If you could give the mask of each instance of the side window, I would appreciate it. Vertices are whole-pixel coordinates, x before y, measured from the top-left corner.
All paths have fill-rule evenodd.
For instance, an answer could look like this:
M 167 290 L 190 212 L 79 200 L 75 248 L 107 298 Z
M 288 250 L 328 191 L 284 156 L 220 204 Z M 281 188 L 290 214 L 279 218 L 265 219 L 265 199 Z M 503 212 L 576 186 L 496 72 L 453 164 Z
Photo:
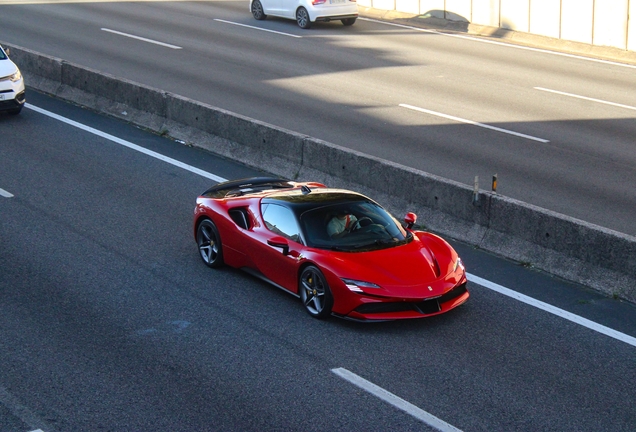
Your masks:
M 296 242 L 300 242 L 300 231 L 293 212 L 288 208 L 275 204 L 262 205 L 263 218 L 267 228 L 271 231 L 277 234 Z

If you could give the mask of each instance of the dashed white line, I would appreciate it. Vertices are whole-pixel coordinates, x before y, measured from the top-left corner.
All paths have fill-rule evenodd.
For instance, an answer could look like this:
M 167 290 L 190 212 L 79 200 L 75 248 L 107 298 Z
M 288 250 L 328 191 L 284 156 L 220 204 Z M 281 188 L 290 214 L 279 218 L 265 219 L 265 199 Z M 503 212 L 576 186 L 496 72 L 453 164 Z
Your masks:
M 177 50 L 182 48 L 182 47 L 162 42 L 142 37 L 110 29 L 106 28 L 101 28 L 101 30 L 107 32 L 134 39 L 154 44 Z
M 519 137 L 544 143 L 550 142 L 549 140 L 528 135 L 500 128 L 486 124 L 480 123 L 474 121 L 461 118 L 441 113 L 423 108 L 410 105 L 406 104 L 399 104 L 399 106 L 405 108 L 416 111 L 443 118 L 476 126 Z
M 623 342 L 636 347 L 636 338 L 612 329 L 587 319 L 571 313 L 551 305 L 502 286 L 490 281 L 471 274 L 467 274 L 469 282 L 475 283 L 482 286 L 514 299 L 545 311 L 582 326 Z
M 534 87 L 534 89 L 541 91 L 548 92 L 569 97 L 580 99 L 593 102 L 604 104 L 621 108 L 632 110 L 636 110 L 635 106 L 626 105 L 598 99 L 583 96 L 550 89 L 539 87 Z
M 292 37 L 297 38 L 302 38 L 302 36 L 287 33 L 271 30 L 253 26 L 239 23 L 225 20 L 221 19 L 213 19 L 216 21 L 229 24 L 248 28 L 267 32 L 283 35 Z
M 583 56 L 544 49 L 495 41 L 474 36 L 469 36 L 458 34 L 448 33 L 400 24 L 391 23 L 374 19 L 360 17 L 357 19 L 361 20 L 383 24 L 396 27 L 443 36 L 469 40 L 477 42 L 483 43 L 536 52 L 564 57 L 604 64 L 629 68 L 636 69 L 636 65 L 629 64 Z
M 344 368 L 337 368 L 330 370 L 335 374 L 358 387 L 401 410 L 423 422 L 435 429 L 442 432 L 460 432 L 462 431 L 440 419 L 403 399 Z
M 2 196 L 6 198 L 10 198 L 14 196 L 14 195 L 9 192 L 5 190 L 0 188 L 0 196 Z

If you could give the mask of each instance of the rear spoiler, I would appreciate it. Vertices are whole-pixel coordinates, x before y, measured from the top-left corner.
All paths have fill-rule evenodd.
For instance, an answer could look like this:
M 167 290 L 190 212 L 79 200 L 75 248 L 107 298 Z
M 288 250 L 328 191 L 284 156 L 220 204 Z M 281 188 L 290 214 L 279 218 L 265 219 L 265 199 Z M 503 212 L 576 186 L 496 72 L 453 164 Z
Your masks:
M 295 187 L 295 183 L 283 178 L 263 177 L 253 177 L 238 180 L 223 182 L 216 185 L 206 190 L 201 196 L 208 198 L 223 198 L 229 196 L 236 196 L 273 189 L 286 189 Z

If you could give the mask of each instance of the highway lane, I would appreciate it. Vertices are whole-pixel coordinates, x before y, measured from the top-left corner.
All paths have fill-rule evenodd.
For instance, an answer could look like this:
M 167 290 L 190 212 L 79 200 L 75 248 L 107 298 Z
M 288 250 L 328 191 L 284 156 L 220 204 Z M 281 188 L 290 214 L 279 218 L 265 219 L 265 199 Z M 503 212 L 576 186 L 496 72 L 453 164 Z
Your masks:
M 18 117 L 0 116 L 0 187 L 14 196 L 0 200 L 0 388 L 52 430 L 393 430 L 431 430 L 420 421 L 342 379 L 331 370 L 344 368 L 462 430 L 631 430 L 636 421 L 634 347 L 471 283 L 471 301 L 452 313 L 426 320 L 365 325 L 334 319 L 322 322 L 309 318 L 295 298 L 236 270 L 211 271 L 200 262 L 190 231 L 194 197 L 211 181 L 45 116 L 28 108 Z M 636 311 L 633 307 L 456 243 L 471 272 L 636 337 Z M 69 105 L 33 93 L 29 103 L 229 179 L 255 174 L 249 169 Z M 7 404 L 0 393 L 0 408 Z M 1 419 L 15 425 L 18 419 Z
M 258 23 L 248 14 L 246 1 L 213 2 L 95 2 L 72 4 L 0 5 L 3 40 L 208 103 L 248 116 L 468 184 L 478 175 L 483 189 L 489 189 L 491 175 L 499 174 L 499 193 L 636 236 L 636 220 L 632 216 L 636 203 L 636 163 L 634 110 L 636 106 L 635 69 L 436 34 L 361 19 L 349 29 L 335 23 L 320 25 L 310 31 L 302 31 L 289 21 L 271 19 Z M 174 49 L 102 30 L 113 30 L 180 47 Z M 487 129 L 460 121 L 477 122 L 500 130 Z

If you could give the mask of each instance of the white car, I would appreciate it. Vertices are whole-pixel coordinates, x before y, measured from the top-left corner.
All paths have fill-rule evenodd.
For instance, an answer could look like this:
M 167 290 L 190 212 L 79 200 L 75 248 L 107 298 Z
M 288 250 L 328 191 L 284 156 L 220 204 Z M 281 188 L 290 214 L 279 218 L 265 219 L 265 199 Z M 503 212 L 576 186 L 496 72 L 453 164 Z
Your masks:
M 285 18 L 295 19 L 299 26 L 304 29 L 309 29 L 313 22 L 340 20 L 344 26 L 350 26 L 354 24 L 358 16 L 358 9 L 356 0 L 250 0 L 250 10 L 255 19 L 260 20 L 265 19 L 268 15 Z
M 19 69 L 8 57 L 8 49 L 6 52 L 0 45 L 0 111 L 5 111 L 11 114 L 19 114 L 25 102 L 25 87 L 23 78 Z

